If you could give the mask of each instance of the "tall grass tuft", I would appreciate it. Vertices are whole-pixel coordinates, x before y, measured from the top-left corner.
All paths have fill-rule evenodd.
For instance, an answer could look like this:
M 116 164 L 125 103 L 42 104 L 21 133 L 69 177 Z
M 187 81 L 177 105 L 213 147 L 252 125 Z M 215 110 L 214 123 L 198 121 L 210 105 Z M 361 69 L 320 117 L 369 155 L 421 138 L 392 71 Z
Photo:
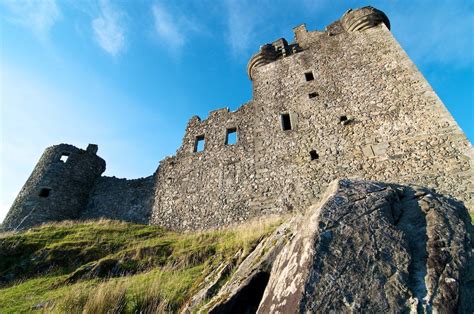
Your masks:
M 126 303 L 126 288 L 124 283 L 110 282 L 105 282 L 100 284 L 93 290 L 89 294 L 87 301 L 84 306 L 83 311 L 84 314 L 107 313 L 111 314 L 118 313 L 122 313 L 125 307 Z
M 109 282 L 103 282 L 94 287 L 73 286 L 60 298 L 44 309 L 44 313 L 71 313 L 84 314 L 109 313 L 107 314 L 123 313 L 126 305 L 126 285 L 122 282 L 111 281 Z

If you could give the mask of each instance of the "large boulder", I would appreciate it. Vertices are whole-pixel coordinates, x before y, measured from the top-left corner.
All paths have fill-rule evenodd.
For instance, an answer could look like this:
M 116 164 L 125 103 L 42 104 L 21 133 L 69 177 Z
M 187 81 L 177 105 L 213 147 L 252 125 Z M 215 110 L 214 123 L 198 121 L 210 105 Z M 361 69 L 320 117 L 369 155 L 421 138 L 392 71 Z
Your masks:
M 215 313 L 224 312 L 290 313 L 303 312 L 409 312 L 474 313 L 474 282 L 470 236 L 468 228 L 472 228 L 466 208 L 459 202 L 424 188 L 364 181 L 353 181 L 344 179 L 333 182 L 319 203 L 309 208 L 306 215 L 285 226 L 285 233 L 281 229 L 259 247 L 260 254 L 251 254 L 235 274 L 249 274 L 248 278 L 231 278 L 205 308 Z M 249 308 L 244 304 L 249 297 L 261 297 Z M 262 259 L 262 252 L 272 252 L 267 255 Z M 278 241 L 280 235 L 284 240 Z

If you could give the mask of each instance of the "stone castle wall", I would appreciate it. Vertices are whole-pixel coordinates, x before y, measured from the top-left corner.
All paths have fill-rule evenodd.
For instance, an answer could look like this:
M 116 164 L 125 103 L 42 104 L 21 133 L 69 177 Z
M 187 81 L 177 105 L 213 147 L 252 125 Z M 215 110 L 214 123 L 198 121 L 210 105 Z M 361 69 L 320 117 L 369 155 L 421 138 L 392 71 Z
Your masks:
M 195 116 L 189 121 L 183 141 L 175 156 L 163 160 L 154 176 L 137 180 L 100 177 L 89 191 L 87 207 L 81 214 L 83 218 L 107 217 L 139 222 L 149 222 L 176 229 L 195 229 L 224 225 L 272 213 L 303 210 L 313 203 L 332 180 L 347 177 L 429 186 L 464 201 L 468 208 L 473 208 L 474 192 L 473 151 L 472 146 L 437 96 L 389 31 L 389 21 L 381 11 L 367 7 L 353 11 L 349 11 L 339 20 L 328 26 L 325 31 L 307 31 L 304 25 L 295 28 L 295 42 L 288 44 L 283 38 L 263 46 L 249 61 L 248 73 L 253 82 L 253 99 L 234 112 L 224 109 L 214 110 L 205 121 Z M 236 131 L 238 139 L 236 144 L 226 143 L 226 133 Z M 204 150 L 196 152 L 197 142 L 205 140 Z
M 80 215 L 80 219 L 98 219 L 104 217 L 111 219 L 128 221 L 145 224 L 149 222 L 154 199 L 155 183 L 155 177 L 151 176 L 144 178 L 130 180 L 104 176 L 98 178 L 90 193 L 87 205 L 84 210 Z
M 158 189 L 151 222 L 174 228 L 199 228 L 225 224 L 256 216 L 294 210 L 302 211 L 313 203 L 332 180 L 343 177 L 351 177 L 428 186 L 461 199 L 471 208 L 473 203 L 473 153 L 472 146 L 439 99 L 389 31 L 387 18 L 379 10 L 363 9 L 346 15 L 323 32 L 308 32 L 304 25 L 295 28 L 295 43 L 289 45 L 283 39 L 262 47 L 261 51 L 251 59 L 249 73 L 253 81 L 253 100 L 234 113 L 223 110 L 213 112 L 204 122 L 194 117 L 189 123 L 183 144 L 176 156 L 165 161 L 160 165 Z M 239 142 L 231 147 L 225 145 L 225 129 L 238 127 Z M 206 140 L 206 149 L 199 153 L 192 153 L 195 141 L 203 136 Z M 282 114 L 289 114 L 292 130 L 282 130 Z M 310 72 L 314 79 L 308 81 L 305 74 Z

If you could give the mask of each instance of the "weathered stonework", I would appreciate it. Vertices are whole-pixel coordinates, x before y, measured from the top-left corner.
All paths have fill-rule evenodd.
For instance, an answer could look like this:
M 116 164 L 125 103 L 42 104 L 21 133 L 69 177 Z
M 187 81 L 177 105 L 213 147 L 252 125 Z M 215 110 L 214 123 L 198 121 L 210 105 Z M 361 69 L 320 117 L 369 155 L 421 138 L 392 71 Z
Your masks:
M 234 112 L 224 109 L 214 110 L 205 121 L 196 116 L 189 121 L 183 141 L 175 156 L 164 159 L 153 176 L 133 182 L 109 178 L 99 178 L 96 170 L 89 166 L 77 170 L 88 174 L 81 196 L 66 188 L 63 198 L 81 205 L 83 210 L 76 206 L 73 214 L 60 213 L 64 207 L 54 205 L 43 206 L 36 197 L 40 182 L 32 179 L 43 176 L 50 178 L 56 172 L 41 172 L 38 168 L 48 168 L 43 157 L 12 207 L 4 223 L 7 228 L 26 227 L 48 220 L 105 217 L 157 224 L 176 229 L 195 229 L 224 225 L 271 213 L 302 211 L 314 202 L 332 180 L 345 177 L 427 186 L 463 201 L 472 211 L 474 203 L 474 152 L 472 146 L 440 100 L 389 31 L 390 23 L 384 13 L 371 7 L 347 11 L 341 19 L 328 26 L 325 31 L 307 31 L 305 25 L 294 28 L 295 42 L 289 44 L 284 38 L 263 46 L 249 61 L 248 72 L 253 84 L 253 99 Z M 226 145 L 227 130 L 237 130 L 238 142 L 233 145 Z M 21 220 L 34 209 L 38 216 L 27 223 Z M 198 139 L 206 141 L 204 151 L 195 152 Z M 72 179 L 66 172 L 59 174 L 65 182 Z

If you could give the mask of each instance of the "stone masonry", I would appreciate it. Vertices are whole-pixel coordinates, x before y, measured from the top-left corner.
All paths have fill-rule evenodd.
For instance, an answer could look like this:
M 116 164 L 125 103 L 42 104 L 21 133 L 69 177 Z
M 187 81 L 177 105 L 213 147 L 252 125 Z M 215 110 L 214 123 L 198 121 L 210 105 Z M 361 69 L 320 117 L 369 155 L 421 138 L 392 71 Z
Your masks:
M 223 109 L 213 110 L 205 120 L 195 116 L 190 119 L 182 143 L 175 156 L 165 158 L 151 177 L 134 180 L 100 177 L 105 168 L 105 162 L 95 154 L 97 146 L 90 146 L 86 151 L 64 144 L 48 148 L 15 201 L 3 224 L 5 229 L 26 228 L 43 222 L 67 219 L 86 219 L 102 217 L 162 225 L 176 230 L 205 228 L 225 225 L 268 214 L 304 210 L 314 203 L 332 180 L 343 177 L 427 186 L 462 200 L 471 211 L 474 207 L 474 151 L 471 144 L 430 86 L 391 34 L 389 21 L 384 13 L 371 7 L 346 11 L 341 19 L 326 27 L 326 31 L 308 31 L 304 24 L 294 28 L 295 40 L 292 44 L 282 38 L 264 46 L 249 60 L 248 73 L 253 83 L 253 99 L 233 112 Z M 236 144 L 228 141 L 229 135 L 237 135 Z M 60 161 L 63 152 L 70 155 L 66 162 Z M 44 188 L 50 189 L 46 197 Z

